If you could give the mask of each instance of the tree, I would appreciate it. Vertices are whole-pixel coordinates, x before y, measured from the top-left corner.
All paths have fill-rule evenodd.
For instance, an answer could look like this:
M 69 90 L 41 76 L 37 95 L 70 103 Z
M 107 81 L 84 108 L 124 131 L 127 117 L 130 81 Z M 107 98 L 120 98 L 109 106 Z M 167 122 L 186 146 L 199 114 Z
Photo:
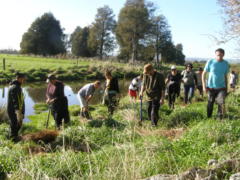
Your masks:
M 154 45 L 155 49 L 156 59 L 156 63 L 159 64 L 160 62 L 159 58 L 160 54 L 167 54 L 165 53 L 164 52 L 164 47 L 166 46 L 172 41 L 171 32 L 169 29 L 169 26 L 165 17 L 166 16 L 160 15 L 158 16 L 154 16 L 152 19 L 152 28 L 151 32 Z
M 89 32 L 89 27 L 85 27 L 82 29 L 81 27 L 77 27 L 73 33 L 72 32 L 70 40 L 71 44 L 71 48 L 72 54 L 76 55 L 74 56 L 90 57 L 91 55 L 90 51 L 89 50 L 88 44 Z
M 232 39 L 239 40 L 240 34 L 240 1 L 238 0 L 218 0 L 218 3 L 223 7 L 223 11 L 225 14 L 225 23 L 226 27 L 223 38 L 218 42 L 223 43 Z
M 175 63 L 177 64 L 184 65 L 185 63 L 185 56 L 182 51 L 183 51 L 183 45 L 182 44 L 178 44 L 175 46 L 176 52 L 176 58 Z
M 125 5 L 121 10 L 119 16 L 116 31 L 116 35 L 118 43 L 120 46 L 120 57 L 125 57 L 129 58 L 131 57 L 132 62 L 136 62 L 134 61 L 138 59 L 138 50 L 140 45 L 140 41 L 145 39 L 144 38 L 147 33 L 148 33 L 150 24 L 149 16 L 149 10 L 144 0 L 127 0 L 126 4 Z
M 21 49 L 21 53 L 23 53 L 30 54 L 28 53 L 43 55 L 55 55 L 61 53 L 65 53 L 66 51 L 64 39 L 65 39 L 65 36 L 58 20 L 54 17 L 52 13 L 45 13 L 40 17 L 35 20 L 31 25 L 27 32 L 23 34 L 21 43 L 20 44 Z
M 113 13 L 112 9 L 105 5 L 104 7 L 98 9 L 96 14 L 95 21 L 90 29 L 90 31 L 88 43 L 90 49 L 92 53 L 96 53 L 102 60 L 103 56 L 109 54 L 114 48 L 114 41 L 113 32 L 115 28 L 116 24 L 116 22 L 114 19 L 115 15 Z

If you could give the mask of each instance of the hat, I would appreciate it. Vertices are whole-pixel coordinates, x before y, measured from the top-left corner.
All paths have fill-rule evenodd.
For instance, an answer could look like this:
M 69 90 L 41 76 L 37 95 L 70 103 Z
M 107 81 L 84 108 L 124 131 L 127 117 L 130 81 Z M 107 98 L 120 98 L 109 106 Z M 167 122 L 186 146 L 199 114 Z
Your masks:
M 47 78 L 47 83 L 51 80 L 55 80 L 56 78 L 57 77 L 53 74 L 49 74 Z
M 24 73 L 17 72 L 16 74 L 16 78 L 25 78 L 26 77 Z
M 143 75 L 144 74 L 145 74 L 151 71 L 152 69 L 153 71 L 153 67 L 152 64 L 146 64 L 144 67 Z
M 172 67 L 171 65 L 171 70 L 175 70 L 176 68 L 176 66 L 174 64 Z

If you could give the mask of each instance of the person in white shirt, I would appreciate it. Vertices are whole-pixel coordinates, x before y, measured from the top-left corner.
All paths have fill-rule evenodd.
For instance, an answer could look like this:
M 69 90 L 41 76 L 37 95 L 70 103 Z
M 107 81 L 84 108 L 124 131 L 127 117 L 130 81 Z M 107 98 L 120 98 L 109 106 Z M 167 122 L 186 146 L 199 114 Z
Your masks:
M 236 72 L 235 71 L 231 71 L 229 79 L 230 79 L 229 83 L 230 81 L 230 86 L 233 91 L 235 91 L 236 86 L 238 78 Z
M 129 86 L 129 97 L 130 95 L 131 99 L 135 99 L 136 101 L 138 94 L 138 93 L 141 89 L 142 82 L 143 76 L 144 75 L 141 75 L 133 79 Z

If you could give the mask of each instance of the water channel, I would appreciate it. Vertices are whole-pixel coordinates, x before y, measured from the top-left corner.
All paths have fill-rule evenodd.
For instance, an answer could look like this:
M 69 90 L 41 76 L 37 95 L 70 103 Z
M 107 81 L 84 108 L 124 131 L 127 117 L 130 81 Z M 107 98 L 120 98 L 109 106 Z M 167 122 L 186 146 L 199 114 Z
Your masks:
M 45 92 L 46 93 L 47 84 L 43 82 L 39 83 L 23 84 L 23 92 L 25 96 L 25 109 L 26 107 L 25 114 L 25 121 L 28 121 L 27 117 L 30 115 L 34 115 L 35 114 L 34 109 L 34 105 L 37 103 L 44 103 L 46 100 Z M 64 90 L 66 97 L 67 95 L 69 105 L 78 105 L 79 103 L 77 97 L 77 93 L 81 87 L 88 83 L 92 82 L 94 81 L 86 81 L 84 82 L 67 82 L 66 81 Z M 3 106 L 7 104 L 7 98 L 9 86 L 5 85 L 6 86 L 0 86 L 0 106 Z M 103 95 L 104 85 L 104 83 L 102 83 L 102 87 L 96 91 L 93 98 L 90 102 L 90 105 L 101 103 Z M 119 82 L 120 92 L 122 96 L 127 95 L 128 89 L 128 88 L 130 81 L 128 80 L 120 80 Z

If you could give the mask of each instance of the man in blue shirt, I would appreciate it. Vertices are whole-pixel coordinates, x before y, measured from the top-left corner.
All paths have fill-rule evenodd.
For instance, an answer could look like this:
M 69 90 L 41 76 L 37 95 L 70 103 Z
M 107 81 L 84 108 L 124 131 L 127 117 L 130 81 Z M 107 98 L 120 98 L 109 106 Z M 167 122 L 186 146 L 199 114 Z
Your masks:
M 223 49 L 220 48 L 215 51 L 216 58 L 214 59 L 209 60 L 205 66 L 202 76 L 202 80 L 203 88 L 204 92 L 208 93 L 208 98 L 207 115 L 209 119 L 212 115 L 215 100 L 218 105 L 218 116 L 221 120 L 224 116 L 225 110 L 225 105 L 224 107 L 225 102 L 225 98 L 227 93 L 227 75 L 229 71 L 229 66 L 228 62 L 223 59 L 225 52 Z M 206 86 L 205 76 L 206 78 L 206 73 L 209 73 L 208 80 Z

